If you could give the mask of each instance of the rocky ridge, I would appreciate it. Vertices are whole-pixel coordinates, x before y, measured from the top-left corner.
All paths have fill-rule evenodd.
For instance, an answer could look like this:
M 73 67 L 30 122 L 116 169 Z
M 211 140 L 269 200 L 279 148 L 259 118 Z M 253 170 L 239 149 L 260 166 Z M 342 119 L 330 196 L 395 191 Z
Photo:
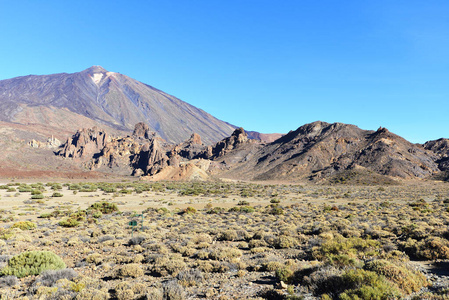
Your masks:
M 377 131 L 363 130 L 353 125 L 338 123 L 331 124 L 319 121 L 304 125 L 271 143 L 265 143 L 249 139 L 243 128 L 238 128 L 228 137 L 211 146 L 204 145 L 199 134 L 192 134 L 188 140 L 178 144 L 169 143 L 159 137 L 144 123 L 137 123 L 132 136 L 108 139 L 104 134 L 93 130 L 84 130 L 77 133 L 63 145 L 58 154 L 64 157 L 80 158 L 89 157 L 85 165 L 92 169 L 121 169 L 136 176 L 147 176 L 160 179 L 189 179 L 194 172 L 198 178 L 205 179 L 209 176 L 214 176 L 250 180 L 306 180 L 323 181 L 340 176 L 367 176 L 373 178 L 381 177 L 410 179 L 417 178 L 429 178 L 437 174 L 444 173 L 449 169 L 446 165 L 447 160 L 446 141 L 441 141 L 424 145 L 413 144 L 381 127 Z
M 331 124 L 319 121 L 302 126 L 259 150 L 252 159 L 237 167 L 236 172 L 244 178 L 259 180 L 278 179 L 307 179 L 319 180 L 328 178 L 340 172 L 350 169 L 366 169 L 377 174 L 407 179 L 414 178 L 426 178 L 440 171 L 437 164 L 438 156 L 419 145 L 413 144 L 381 127 L 376 131 L 363 130 L 353 125 L 338 123 Z

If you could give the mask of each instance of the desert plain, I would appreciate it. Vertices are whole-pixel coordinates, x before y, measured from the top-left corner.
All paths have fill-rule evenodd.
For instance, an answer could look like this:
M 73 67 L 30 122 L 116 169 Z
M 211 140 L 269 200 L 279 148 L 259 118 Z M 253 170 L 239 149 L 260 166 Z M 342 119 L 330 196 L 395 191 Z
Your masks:
M 445 182 L 419 180 L 383 185 L 367 185 L 339 184 L 330 185 L 232 181 L 190 182 L 154 182 L 125 178 L 109 182 L 78 180 L 63 180 L 47 182 L 4 180 L 0 186 L 1 227 L 0 232 L 0 289 L 1 299 L 338 299 L 445 299 L 449 286 L 446 267 L 449 256 L 449 184 Z M 34 251 L 50 251 L 63 261 L 65 267 L 24 276 L 12 274 L 8 264 L 12 257 Z

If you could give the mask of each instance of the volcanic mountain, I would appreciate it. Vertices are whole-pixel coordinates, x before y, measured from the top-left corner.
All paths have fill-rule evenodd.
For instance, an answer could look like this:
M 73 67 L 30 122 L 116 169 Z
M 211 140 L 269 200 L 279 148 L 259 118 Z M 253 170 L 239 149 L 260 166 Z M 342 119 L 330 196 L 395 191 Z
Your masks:
M 59 131 L 72 132 L 82 127 L 95 126 L 130 132 L 138 122 L 145 122 L 151 130 L 167 141 L 177 143 L 184 141 L 194 132 L 199 134 L 207 145 L 230 135 L 236 127 L 217 119 L 204 111 L 178 99 L 153 87 L 133 79 L 120 73 L 110 72 L 99 66 L 94 66 L 81 72 L 69 74 L 65 73 L 49 75 L 32 75 L 14 78 L 0 81 L 0 121 L 12 123 L 51 128 L 55 132 Z

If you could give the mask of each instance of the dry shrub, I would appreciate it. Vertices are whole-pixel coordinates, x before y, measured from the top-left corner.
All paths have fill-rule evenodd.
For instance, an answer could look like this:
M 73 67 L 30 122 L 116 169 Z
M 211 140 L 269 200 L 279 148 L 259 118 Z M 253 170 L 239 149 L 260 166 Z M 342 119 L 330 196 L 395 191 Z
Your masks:
M 270 250 L 270 248 L 266 247 L 255 247 L 257 248 L 253 248 L 249 251 L 252 253 L 253 253 L 253 254 L 266 252 Z
M 85 260 L 88 263 L 92 263 L 98 265 L 103 262 L 104 258 L 101 254 L 97 253 L 93 253 L 93 254 L 88 255 Z
M 420 242 L 410 238 L 406 241 L 401 244 L 403 250 L 410 256 L 419 259 L 433 260 L 440 259 L 449 259 L 449 241 L 439 237 L 430 236 Z
M 192 240 L 194 244 L 198 245 L 202 243 L 208 243 L 208 244 L 212 243 L 212 239 L 209 234 L 202 233 L 194 236 Z
M 160 290 L 156 288 L 149 288 L 146 293 L 145 298 L 145 299 L 150 300 L 163 300 L 163 292 Z
M 222 262 L 214 261 L 199 261 L 197 262 L 196 263 L 196 268 L 205 273 L 224 273 L 228 271 L 229 271 L 229 267 L 226 263 Z
M 275 271 L 282 268 L 284 265 L 285 264 L 279 261 L 271 261 L 262 264 L 263 269 L 267 271 Z
M 196 269 L 189 269 L 187 270 L 182 271 L 177 275 L 178 283 L 181 285 L 185 287 L 194 286 L 196 286 L 200 284 L 204 281 L 204 278 L 200 270 Z
M 165 276 L 169 275 L 176 276 L 180 272 L 185 269 L 186 269 L 186 265 L 182 258 L 178 255 L 170 255 L 172 256 L 164 255 L 165 256 L 156 255 L 148 258 L 147 262 L 151 263 L 151 271 L 161 276 Z
M 237 232 L 234 230 L 229 229 L 229 230 L 224 231 L 220 233 L 219 238 L 219 240 L 228 241 L 232 241 L 237 240 L 238 236 Z
M 254 240 L 249 241 L 248 246 L 249 248 L 253 248 L 264 247 L 268 246 L 268 243 L 266 241 L 257 239 L 252 239 Z
M 209 258 L 216 260 L 224 261 L 225 260 L 227 261 L 232 259 L 241 257 L 243 254 L 241 250 L 235 248 L 225 247 L 219 247 L 221 248 L 216 248 L 212 250 L 209 254 Z
M 135 264 L 130 264 L 122 266 L 121 266 L 116 269 L 113 275 L 114 278 L 120 278 L 131 277 L 135 278 L 140 277 L 144 275 L 144 272 L 140 266 L 141 265 Z
M 141 254 L 131 255 L 133 254 L 127 253 L 124 253 L 117 255 L 114 257 L 116 261 L 116 263 L 121 264 L 137 263 L 141 263 L 145 259 L 143 255 Z
M 185 298 L 185 293 L 183 287 L 177 283 L 178 282 L 172 280 L 163 285 L 163 290 L 164 298 L 168 300 L 184 300 Z
M 274 239 L 275 240 L 271 243 L 270 244 L 274 247 L 278 249 L 294 248 L 295 247 L 299 245 L 299 243 L 298 239 L 290 236 L 282 235 L 278 237 Z

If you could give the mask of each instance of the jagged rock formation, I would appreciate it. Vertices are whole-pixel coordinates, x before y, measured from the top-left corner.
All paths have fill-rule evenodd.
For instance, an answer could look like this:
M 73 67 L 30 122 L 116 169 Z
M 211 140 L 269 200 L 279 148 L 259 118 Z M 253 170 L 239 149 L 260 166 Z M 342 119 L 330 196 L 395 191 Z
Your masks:
M 125 138 L 113 138 L 103 143 L 106 137 L 98 138 L 98 130 L 81 130 L 61 148 L 60 155 L 67 157 L 85 157 L 89 152 L 92 158 L 89 165 L 92 168 L 122 168 L 136 176 L 149 176 L 154 179 L 170 179 L 175 180 L 196 178 L 203 180 L 210 175 L 251 180 L 285 180 L 292 181 L 304 179 L 335 182 L 343 180 L 364 177 L 363 182 L 374 183 L 378 182 L 387 183 L 393 182 L 390 178 L 429 178 L 441 173 L 447 161 L 447 141 L 428 142 L 425 146 L 411 143 L 381 127 L 377 131 L 363 130 L 353 125 L 338 123 L 331 124 L 320 121 L 304 125 L 271 143 L 267 144 L 248 139 L 247 133 L 241 128 L 236 129 L 231 135 L 212 146 L 205 146 L 198 134 L 194 134 L 186 141 L 176 145 L 167 143 L 150 131 L 148 126 L 141 123 L 136 125 L 133 135 Z
M 148 126 L 143 123 L 137 123 L 132 136 L 114 138 L 108 137 L 106 133 L 96 128 L 79 130 L 73 137 L 68 139 L 55 154 L 68 158 L 82 158 L 84 162 L 84 166 L 92 170 L 99 170 L 107 168 L 112 169 L 116 172 L 122 174 L 131 173 L 136 176 L 152 176 L 169 167 L 171 171 L 171 177 L 175 177 L 176 172 L 180 178 L 184 175 L 191 176 L 192 170 L 199 167 L 194 164 L 191 166 L 187 163 L 180 164 L 184 160 L 188 161 L 192 159 L 205 148 L 198 134 L 194 134 L 186 141 L 177 145 L 168 144 L 154 133 L 150 131 Z M 204 178 L 204 174 L 199 177 Z
M 203 151 L 205 146 L 202 142 L 201 138 L 198 134 L 194 133 L 193 133 L 189 139 L 184 142 L 179 144 L 174 147 L 171 153 L 172 158 L 173 157 L 178 156 L 187 159 L 194 159 L 194 158 L 199 156 L 199 154 Z
M 431 151 L 435 153 L 443 158 L 445 158 L 449 157 L 449 139 L 442 138 L 440 139 L 426 142 L 424 145 L 424 148 Z
M 150 139 L 150 138 L 155 136 L 155 133 L 151 131 L 147 124 L 143 123 L 144 122 L 140 122 L 135 125 L 135 127 L 132 136 L 136 138 L 146 139 Z
M 153 138 L 144 145 L 142 147 L 132 162 L 132 165 L 134 169 L 134 175 L 153 175 L 155 174 L 164 168 L 169 165 L 169 158 L 166 153 L 166 151 L 162 148 L 157 140 Z
M 130 158 L 139 153 L 141 146 L 133 138 L 128 137 L 124 138 L 112 138 L 110 142 L 106 143 L 99 153 L 94 154 L 92 160 L 85 165 L 91 169 L 97 169 L 106 166 L 110 168 L 127 168 L 130 162 Z
M 109 135 L 104 131 L 96 127 L 89 129 L 80 129 L 62 145 L 62 149 L 57 151 L 57 155 L 65 157 L 78 158 L 90 158 L 94 154 L 100 152 L 110 140 Z
M 235 130 L 230 137 L 228 137 L 220 141 L 213 146 L 208 146 L 205 151 L 202 152 L 199 156 L 206 159 L 212 159 L 210 160 L 216 159 L 223 156 L 228 153 L 232 150 L 237 148 L 242 145 L 246 144 L 249 141 L 248 136 L 244 129 L 240 127 Z
M 424 145 L 424 148 L 433 152 L 437 154 L 440 158 L 437 162 L 441 170 L 447 173 L 447 179 L 444 180 L 449 180 L 449 139 L 446 139 L 442 138 L 440 139 L 426 142 Z

